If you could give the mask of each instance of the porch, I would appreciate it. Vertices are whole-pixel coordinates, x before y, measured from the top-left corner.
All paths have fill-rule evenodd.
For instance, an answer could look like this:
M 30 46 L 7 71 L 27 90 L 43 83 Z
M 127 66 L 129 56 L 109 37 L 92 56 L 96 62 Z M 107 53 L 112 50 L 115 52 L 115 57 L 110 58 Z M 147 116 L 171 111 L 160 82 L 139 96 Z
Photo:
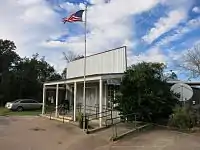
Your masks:
M 43 88 L 43 100 L 42 115 L 49 115 L 62 120 L 65 116 L 71 121 L 77 121 L 77 116 L 79 112 L 83 112 L 85 108 L 86 114 L 92 118 L 90 119 L 97 123 L 97 119 L 98 121 L 99 127 L 102 127 L 106 118 L 109 117 L 109 110 L 113 108 L 112 102 L 115 98 L 115 94 L 117 91 L 123 74 L 103 74 L 105 75 L 100 75 L 86 76 L 86 104 L 84 104 L 83 97 L 83 87 L 84 78 L 82 77 L 73 78 L 65 80 L 52 82 L 44 83 Z M 67 99 L 69 105 L 69 109 L 62 115 L 60 107 Z M 49 105 L 49 102 L 53 109 L 50 114 L 47 113 L 46 106 Z M 113 117 L 117 116 L 119 112 L 112 112 Z M 52 94 L 48 94 L 48 89 L 52 89 Z

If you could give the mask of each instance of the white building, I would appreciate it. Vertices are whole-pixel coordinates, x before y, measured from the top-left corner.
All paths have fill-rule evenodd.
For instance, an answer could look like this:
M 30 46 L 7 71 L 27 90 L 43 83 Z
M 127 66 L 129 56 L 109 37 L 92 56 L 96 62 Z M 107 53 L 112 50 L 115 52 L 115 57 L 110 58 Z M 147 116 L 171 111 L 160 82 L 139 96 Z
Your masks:
M 111 97 L 115 97 L 115 89 L 114 92 L 111 89 L 111 84 L 118 83 L 119 84 L 124 72 L 127 68 L 127 61 L 126 46 L 118 48 L 99 53 L 86 57 L 86 101 L 87 113 L 92 113 L 89 108 L 94 108 L 98 106 L 99 123 L 100 127 L 102 124 L 102 120 L 101 116 L 105 108 L 111 107 Z M 78 104 L 84 105 L 83 98 L 83 93 L 84 71 L 84 58 L 79 59 L 69 63 L 67 69 L 67 75 L 66 80 L 49 82 L 44 83 L 43 88 L 43 105 L 42 114 L 45 114 L 45 105 L 48 98 L 47 98 L 46 94 L 46 90 L 53 86 L 56 90 L 55 99 L 55 114 L 56 118 L 59 114 L 58 111 L 58 107 L 62 100 L 59 95 L 59 92 L 65 88 L 62 87 L 66 87 L 65 99 L 69 99 L 70 106 L 71 106 L 73 110 L 73 120 L 76 121 L 77 110 Z

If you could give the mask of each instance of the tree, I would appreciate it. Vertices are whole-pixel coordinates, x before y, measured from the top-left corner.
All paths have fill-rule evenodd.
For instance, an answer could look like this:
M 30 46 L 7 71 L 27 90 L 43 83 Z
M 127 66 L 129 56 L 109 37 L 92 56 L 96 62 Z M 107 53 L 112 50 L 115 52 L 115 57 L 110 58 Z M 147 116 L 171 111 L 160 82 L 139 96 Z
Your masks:
M 117 103 L 118 105 L 116 108 L 120 111 L 122 115 L 124 115 L 128 114 L 135 113 L 139 114 L 141 120 L 150 121 L 154 121 L 160 118 L 168 117 L 172 111 L 177 102 L 177 99 L 175 99 L 173 94 L 170 90 L 170 88 L 166 82 L 163 78 L 163 71 L 165 67 L 163 64 L 159 63 L 147 63 L 143 62 L 136 65 L 132 65 L 125 73 L 123 78 L 122 81 L 120 89 L 120 93 L 114 103 Z
M 170 80 L 178 80 L 178 76 L 177 75 L 174 71 L 170 70 L 170 72 L 166 74 L 164 78 L 169 81 Z
M 84 56 L 83 55 L 79 55 L 75 53 L 72 51 L 68 51 L 67 53 L 63 52 L 63 55 L 65 60 L 67 64 L 71 62 L 79 59 L 84 58 Z M 63 79 L 66 79 L 67 71 L 67 67 L 65 67 L 63 71 L 61 76 L 62 76 Z
M 64 68 L 62 74 L 61 73 L 62 79 L 66 79 L 67 73 L 67 68 Z
M 184 59 L 181 61 L 180 61 L 179 65 L 183 68 L 190 73 L 191 77 L 191 78 L 195 78 L 200 76 L 200 45 L 196 45 L 191 49 L 190 49 L 184 54 L 182 58 Z
M 34 98 L 40 100 L 42 99 L 42 86 L 43 82 L 48 81 L 57 80 L 61 79 L 61 76 L 55 70 L 53 66 L 52 66 L 47 62 L 46 62 L 44 57 L 40 58 L 38 54 L 34 54 L 31 58 L 24 57 L 26 58 L 20 58 L 20 56 L 15 52 L 16 48 L 14 42 L 8 40 L 4 40 L 0 39 L 0 101 L 0 105 L 4 105 L 5 102 L 15 100 L 13 99 L 20 98 Z
M 170 78 L 172 79 L 176 79 L 177 81 L 178 77 L 177 74 L 171 70 L 171 73 Z
M 38 54 L 34 54 L 31 58 L 23 58 L 12 71 L 15 75 L 15 85 L 19 86 L 18 87 L 17 94 L 18 92 L 17 97 L 22 98 L 32 97 L 33 98 L 41 99 L 41 91 L 43 82 L 48 81 L 57 80 L 61 79 L 61 76 L 57 73 L 56 73 L 55 69 L 46 62 L 44 57 L 41 58 L 40 59 Z
M 0 70 L 1 74 L 2 72 L 10 69 L 11 66 L 12 68 L 12 64 L 13 64 L 20 59 L 19 58 L 19 57 L 15 51 L 16 47 L 14 43 L 14 42 L 8 40 L 4 40 L 0 39 L 0 62 L 1 62 L 0 66 Z
M 4 103 L 3 99 L 4 100 L 9 98 L 11 94 L 10 93 L 10 89 L 12 85 L 10 81 L 10 79 L 12 75 L 10 71 L 16 64 L 20 59 L 20 58 L 16 52 L 15 53 L 16 47 L 14 43 L 14 42 L 8 40 L 4 40 L 0 39 L 0 100 L 2 105 Z
M 83 58 L 85 57 L 81 55 L 79 55 L 77 54 L 72 51 L 68 51 L 67 53 L 63 52 L 64 59 L 65 59 L 68 64 L 69 62 Z

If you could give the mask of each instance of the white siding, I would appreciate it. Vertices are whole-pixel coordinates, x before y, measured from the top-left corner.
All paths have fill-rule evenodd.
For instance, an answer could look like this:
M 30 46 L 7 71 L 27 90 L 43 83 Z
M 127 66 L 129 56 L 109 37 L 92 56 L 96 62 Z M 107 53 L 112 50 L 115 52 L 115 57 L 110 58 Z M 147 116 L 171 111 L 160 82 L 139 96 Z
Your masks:
M 126 47 L 122 47 L 117 49 L 116 49 L 98 54 L 86 57 L 86 75 L 104 74 L 117 73 L 124 73 L 124 72 L 126 69 Z M 79 59 L 68 64 L 67 77 L 67 78 L 71 78 L 83 76 L 84 70 L 84 59 Z
M 99 101 L 99 82 L 96 82 L 88 84 L 85 86 L 87 87 L 86 90 L 86 104 L 88 109 L 88 106 L 92 106 L 94 107 L 90 109 L 94 111 L 92 112 L 92 111 L 88 113 L 92 113 L 94 114 L 95 112 L 95 108 L 96 104 L 98 107 Z M 84 104 L 83 99 L 83 84 L 77 84 L 77 101 L 76 99 L 77 104 L 79 103 Z M 103 87 L 102 104 L 104 109 L 102 110 L 105 111 L 105 107 L 106 103 L 105 98 L 106 97 L 105 92 L 105 83 L 103 83 Z
M 96 107 L 95 109 L 96 103 L 98 106 L 99 102 L 99 82 L 94 82 L 96 83 L 88 84 L 87 83 L 87 87 L 92 87 L 90 88 L 86 88 L 86 93 L 90 92 L 89 96 L 87 93 L 86 96 L 86 102 L 87 108 L 86 106 L 87 111 L 86 112 L 90 114 L 95 114 L 96 112 Z M 77 104 L 79 103 L 84 104 L 83 99 L 83 85 L 81 84 L 77 84 L 77 101 L 76 99 Z M 103 84 L 102 98 L 103 112 L 107 111 L 106 110 L 105 108 L 106 102 L 107 93 L 106 95 L 105 93 L 105 88 L 107 88 L 107 84 L 105 87 L 105 81 Z M 113 118 L 118 117 L 119 117 L 118 111 L 112 111 L 112 116 Z M 93 106 L 94 107 L 89 107 L 89 106 Z M 106 115 L 105 112 L 104 115 Z M 83 107 L 82 110 L 83 112 Z M 91 98 L 92 96 L 92 100 Z M 96 90 L 98 91 L 95 91 Z
M 98 95 L 99 95 L 98 87 L 99 83 L 97 82 L 93 82 L 95 83 L 86 84 L 86 98 L 87 104 L 85 105 L 94 106 L 96 106 L 94 105 L 99 103 Z M 84 104 L 83 99 L 83 84 L 77 84 L 77 104 L 79 103 Z

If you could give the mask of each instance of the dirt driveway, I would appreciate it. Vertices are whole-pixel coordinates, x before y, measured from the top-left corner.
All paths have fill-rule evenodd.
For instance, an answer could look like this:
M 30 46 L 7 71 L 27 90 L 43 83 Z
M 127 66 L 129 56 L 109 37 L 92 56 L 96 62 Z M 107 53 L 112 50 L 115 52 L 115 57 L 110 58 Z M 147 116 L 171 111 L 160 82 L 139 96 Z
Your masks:
M 63 124 L 59 122 L 40 117 L 19 117 L 15 116 L 11 117 L 0 117 L 0 150 L 69 150 L 76 150 L 74 149 L 81 150 L 90 150 L 94 149 L 99 146 L 103 145 L 108 144 L 108 141 L 97 137 L 92 135 L 87 135 L 81 130 L 73 125 L 69 124 Z
M 200 150 L 200 137 L 195 136 L 183 133 L 172 131 L 162 129 L 159 129 L 155 130 L 147 131 L 143 133 L 141 133 L 137 136 L 131 136 L 127 137 L 122 140 L 119 141 L 112 145 L 112 146 L 111 150 Z
M 107 137 L 103 137 L 107 134 L 107 130 L 101 133 L 91 135 L 87 135 L 82 131 L 76 127 L 70 124 L 63 124 L 55 121 L 51 121 L 47 119 L 39 117 L 0 117 L 0 149 L 3 150 L 200 150 L 200 137 L 163 130 L 154 130 L 149 132 L 143 133 L 137 136 L 130 136 L 122 140 L 113 143 L 109 142 Z

